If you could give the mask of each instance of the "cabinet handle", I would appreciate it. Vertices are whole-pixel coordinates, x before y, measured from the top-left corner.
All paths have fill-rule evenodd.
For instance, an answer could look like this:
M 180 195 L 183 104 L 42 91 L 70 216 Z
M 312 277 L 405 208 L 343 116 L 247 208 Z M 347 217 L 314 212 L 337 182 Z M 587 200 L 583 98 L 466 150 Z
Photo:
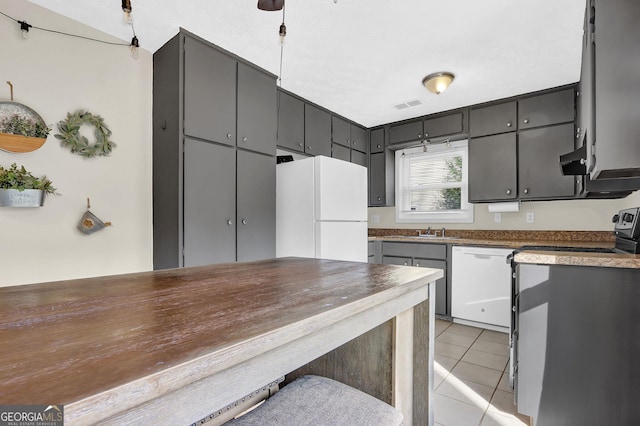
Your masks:
M 511 195 L 511 189 L 507 189 L 506 191 L 506 195 Z
M 230 225 L 234 225 L 233 224 L 232 220 L 227 220 L 227 225 L 232 226 Z
M 241 141 L 246 143 L 247 141 L 247 137 L 243 137 L 242 139 L 243 140 Z
M 231 133 L 227 133 L 226 137 L 228 138 L 226 139 L 231 139 L 232 135 Z
M 525 188 L 523 192 L 524 194 L 528 194 L 529 192 L 528 188 Z
M 301 147 L 303 147 L 303 143 L 301 143 L 297 144 Z
M 312 149 L 312 147 L 308 145 L 307 144 L 307 148 L 310 152 Z
M 420 265 L 419 261 L 418 264 L 417 262 L 415 266 L 419 267 Z
M 247 225 L 248 221 L 246 219 L 242 219 L 242 221 L 241 221 L 243 225 Z
M 381 201 L 381 197 L 379 195 L 377 198 L 378 201 Z
M 480 310 L 481 312 L 485 312 L 485 308 L 481 308 Z
M 381 145 L 378 144 L 377 147 L 379 150 L 381 147 Z
M 355 146 L 357 145 L 357 141 L 352 141 L 352 145 Z
M 418 133 L 420 134 L 417 134 L 417 137 L 420 138 L 422 137 L 422 134 Z
M 524 124 L 528 124 L 529 123 L 529 119 L 527 118 L 526 117 L 523 121 Z
M 406 261 L 404 261 L 403 265 L 406 266 L 408 266 L 408 262 Z
M 425 133 L 424 136 L 426 138 L 430 135 L 427 133 Z
M 508 127 L 512 127 L 512 122 L 507 122 L 506 126 Z

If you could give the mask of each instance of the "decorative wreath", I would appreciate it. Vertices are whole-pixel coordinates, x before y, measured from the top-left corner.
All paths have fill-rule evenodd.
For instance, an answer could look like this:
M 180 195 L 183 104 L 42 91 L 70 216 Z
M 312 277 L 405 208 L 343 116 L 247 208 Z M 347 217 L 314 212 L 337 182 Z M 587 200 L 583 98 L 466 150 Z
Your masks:
M 71 152 L 85 157 L 106 156 L 110 154 L 116 144 L 109 140 L 112 133 L 106 126 L 103 119 L 98 115 L 83 111 L 78 111 L 72 114 L 68 112 L 66 120 L 60 121 L 57 126 L 61 134 L 53 135 L 61 141 L 62 146 L 67 146 L 71 148 Z M 91 145 L 86 137 L 79 134 L 79 129 L 84 124 L 92 125 L 95 129 L 95 142 Z

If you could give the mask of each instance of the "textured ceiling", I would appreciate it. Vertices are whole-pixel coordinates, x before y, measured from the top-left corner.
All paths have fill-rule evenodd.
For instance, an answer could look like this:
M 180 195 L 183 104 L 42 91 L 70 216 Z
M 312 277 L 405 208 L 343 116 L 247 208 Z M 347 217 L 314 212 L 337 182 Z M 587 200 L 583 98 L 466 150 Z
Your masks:
M 345 117 L 368 127 L 579 81 L 582 28 L 585 0 L 450 0 L 445 2 L 430 0 L 287 0 L 286 13 L 287 38 L 283 56 L 282 87 Z M 275 74 L 279 74 L 280 54 L 278 31 L 283 13 L 258 11 L 257 0 L 132 0 L 134 23 L 141 47 L 153 52 L 160 47 L 182 27 Z M 131 30 L 124 24 L 119 0 L 29 0 L 34 3 L 127 41 L 131 40 Z M 438 71 L 452 71 L 457 77 L 448 90 L 439 96 L 431 94 L 420 84 L 423 76 Z M 399 110 L 393 105 L 419 99 L 422 105 Z

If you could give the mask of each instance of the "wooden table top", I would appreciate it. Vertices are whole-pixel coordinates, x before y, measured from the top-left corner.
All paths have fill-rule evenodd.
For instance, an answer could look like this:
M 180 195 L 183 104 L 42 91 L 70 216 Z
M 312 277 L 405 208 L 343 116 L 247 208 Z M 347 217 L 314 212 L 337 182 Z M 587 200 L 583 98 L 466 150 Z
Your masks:
M 245 263 L 236 263 L 0 288 L 0 404 L 69 404 L 192 361 L 217 352 L 224 353 L 253 340 L 264 342 L 264 336 L 305 320 L 337 316 L 367 308 L 421 287 L 443 275 L 441 271 L 421 268 L 296 258 L 287 258 Z

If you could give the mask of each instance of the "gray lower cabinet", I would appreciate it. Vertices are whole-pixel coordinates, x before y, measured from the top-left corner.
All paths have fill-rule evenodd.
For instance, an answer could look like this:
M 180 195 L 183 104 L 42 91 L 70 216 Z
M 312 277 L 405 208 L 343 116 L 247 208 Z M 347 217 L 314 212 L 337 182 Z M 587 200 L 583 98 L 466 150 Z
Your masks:
M 496 201 L 501 200 L 505 201 L 517 199 L 517 137 L 515 132 L 501 134 L 470 139 L 469 144 L 469 166 L 468 170 L 469 182 L 469 202 Z
M 198 140 L 186 139 L 184 154 L 184 263 L 185 267 L 227 262 L 235 262 L 236 256 L 236 149 Z
M 305 106 L 303 101 L 288 94 L 278 90 L 278 118 L 277 145 L 286 149 L 300 152 L 304 152 L 304 110 Z
M 309 104 L 305 104 L 305 153 L 312 155 L 323 155 L 331 158 L 331 115 L 327 112 Z
M 406 243 L 388 242 L 384 241 L 382 244 L 382 264 L 389 264 L 443 269 L 444 277 L 436 281 L 436 290 L 435 313 L 444 316 L 449 315 L 448 290 L 450 287 L 450 279 L 447 273 L 447 266 L 448 250 L 446 244 L 412 243 L 410 242 Z
M 237 147 L 271 155 L 275 155 L 277 128 L 277 95 L 274 77 L 243 63 L 238 63 L 237 112 Z
M 574 123 L 568 123 L 554 126 L 542 127 L 526 130 L 519 132 L 518 152 L 518 165 L 519 199 L 528 199 L 569 198 L 575 196 L 576 176 L 563 176 L 558 161 L 559 156 L 573 149 Z
M 276 170 L 273 157 L 240 150 L 237 151 L 237 159 L 237 261 L 248 261 L 271 258 L 275 257 L 276 225 Z
M 192 37 L 185 37 L 183 42 L 184 56 L 184 135 L 235 146 L 236 140 L 236 74 L 237 60 Z M 177 63 L 178 57 L 170 58 Z M 172 102 L 164 99 L 156 101 Z
M 640 320 L 640 285 L 640 269 L 582 266 L 517 264 L 517 273 L 512 361 L 515 374 L 517 412 L 533 417 L 538 425 L 637 425 L 640 421 L 640 365 L 637 361 L 640 350 L 639 328 Z

